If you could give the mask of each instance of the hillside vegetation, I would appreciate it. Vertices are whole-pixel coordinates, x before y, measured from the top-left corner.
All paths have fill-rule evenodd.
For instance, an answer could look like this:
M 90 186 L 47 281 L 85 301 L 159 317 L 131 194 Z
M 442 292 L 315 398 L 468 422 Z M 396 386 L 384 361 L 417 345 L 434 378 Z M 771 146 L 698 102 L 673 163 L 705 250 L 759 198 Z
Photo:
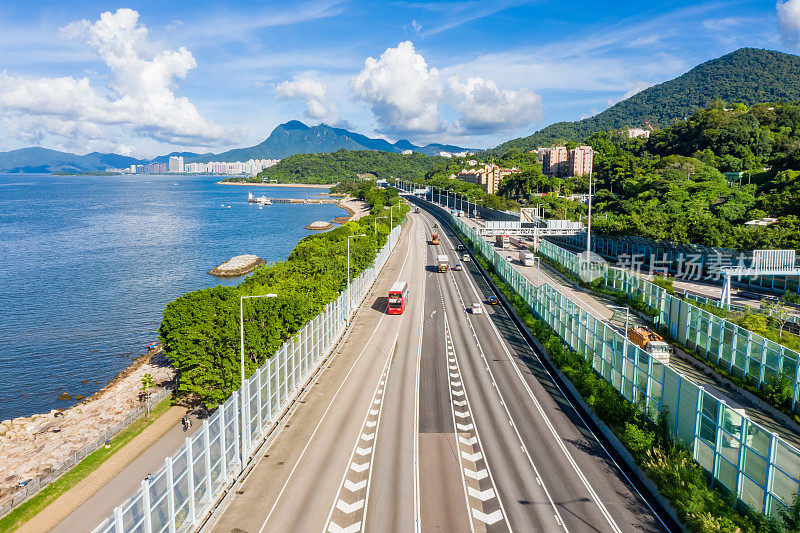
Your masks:
M 566 141 L 580 141 L 597 132 L 630 127 L 645 128 L 644 120 L 648 120 L 654 127 L 665 127 L 692 115 L 696 110 L 703 108 L 718 100 L 743 103 L 748 106 L 765 102 L 800 101 L 800 56 L 780 52 L 748 48 L 742 48 L 726 55 L 703 63 L 677 78 L 646 89 L 594 116 L 580 121 L 555 123 L 527 137 L 509 140 L 489 152 L 500 154 L 512 148 L 527 150 Z
M 333 153 L 301 154 L 293 155 L 266 169 L 247 181 L 257 182 L 275 180 L 280 183 L 334 183 L 344 180 L 355 179 L 360 175 L 370 174 L 378 178 L 386 178 L 395 177 L 405 179 L 412 179 L 424 176 L 426 172 L 440 163 L 444 158 L 428 156 L 417 153 L 406 155 L 388 152 L 369 150 L 348 151 L 341 149 Z M 239 178 L 231 181 L 241 181 Z
M 236 287 L 222 285 L 184 294 L 166 306 L 159 332 L 165 355 L 172 365 L 181 372 L 178 392 L 212 409 L 223 402 L 240 385 L 239 358 L 239 296 L 276 293 L 279 297 L 247 300 L 244 309 L 246 375 L 250 375 L 290 337 L 315 316 L 347 286 L 347 236 L 363 234 L 368 237 L 351 241 L 351 276 L 356 277 L 375 259 L 378 250 L 386 243 L 390 231 L 388 218 L 373 220 L 373 214 L 324 233 L 311 235 L 301 240 L 285 261 L 259 267 Z M 356 192 L 356 196 L 369 201 L 373 209 L 382 213 L 384 205 L 401 206 L 393 220 L 396 226 L 401 223 L 409 207 L 400 203 L 395 189 L 379 189 L 366 182 Z
M 621 235 L 637 235 L 676 242 L 722 246 L 745 250 L 760 248 L 800 248 L 800 106 L 792 104 L 743 106 L 719 103 L 699 111 L 688 119 L 658 132 L 649 139 L 628 139 L 613 132 L 596 133 L 585 140 L 595 149 L 595 185 L 593 230 L 602 233 Z M 543 176 L 535 170 L 507 178 L 501 184 L 501 193 L 525 204 L 545 204 L 551 208 L 550 216 L 580 218 L 586 214 L 586 206 L 552 194 L 542 197 L 536 193 L 587 192 L 587 177 L 562 179 Z M 780 222 L 766 227 L 748 227 L 743 222 L 767 216 L 777 218 Z M 742 176 L 727 178 L 721 172 L 741 172 Z

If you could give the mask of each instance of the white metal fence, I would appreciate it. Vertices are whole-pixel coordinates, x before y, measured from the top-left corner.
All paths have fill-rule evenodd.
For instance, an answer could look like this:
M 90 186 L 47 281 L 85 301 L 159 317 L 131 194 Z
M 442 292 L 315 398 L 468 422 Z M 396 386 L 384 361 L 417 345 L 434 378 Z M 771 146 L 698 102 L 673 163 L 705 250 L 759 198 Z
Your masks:
M 399 237 L 401 225 L 391 231 L 387 244 L 379 252 L 371 267 L 367 268 L 351 284 L 352 308 L 346 291 L 292 337 L 228 398 L 193 436 L 189 437 L 178 451 L 166 459 L 162 468 L 153 475 L 151 481 L 144 480 L 138 490 L 114 510 L 114 514 L 95 529 L 96 533 L 113 533 L 132 532 L 151 533 L 188 531 L 209 509 L 225 486 L 249 463 L 261 435 L 269 429 L 294 398 L 318 362 L 329 352 L 346 328 L 347 321 L 371 287 L 388 258 Z

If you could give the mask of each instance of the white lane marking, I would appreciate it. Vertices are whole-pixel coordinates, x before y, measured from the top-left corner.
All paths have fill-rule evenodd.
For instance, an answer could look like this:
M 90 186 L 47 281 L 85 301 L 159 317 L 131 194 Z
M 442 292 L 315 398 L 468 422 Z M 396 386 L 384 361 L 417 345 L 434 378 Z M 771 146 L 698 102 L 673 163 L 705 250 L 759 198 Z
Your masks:
M 355 463 L 354 462 L 350 464 L 350 469 L 354 470 L 356 472 L 362 472 L 369 468 L 369 462 L 361 464 Z
M 329 533 L 356 533 L 360 531 L 361 527 L 361 521 L 344 528 L 332 523 L 329 525 L 328 530 Z
M 427 276 L 424 275 L 425 268 L 425 261 L 418 262 L 423 271 L 421 297 L 417 300 L 417 304 L 420 308 L 419 334 L 416 367 L 414 398 L 414 431 L 413 440 L 414 482 L 414 503 L 415 533 L 421 533 L 421 503 L 419 465 L 420 460 L 419 455 L 419 431 L 420 387 L 421 363 L 424 323 L 424 297 L 426 289 Z M 427 240 L 425 242 L 426 255 L 427 255 Z M 431 317 L 435 314 L 435 309 Z
M 360 441 L 372 442 L 378 435 L 383 406 L 383 391 L 382 387 L 392 367 L 392 363 L 400 330 L 399 326 L 379 379 L 379 382 L 373 394 L 373 405 L 378 405 L 378 411 L 377 415 L 371 415 L 373 409 L 368 409 L 364 417 L 361 428 L 361 432 L 351 453 L 350 458 L 351 463 L 349 469 L 345 469 L 337 494 L 335 503 L 331 508 L 327 517 L 325 530 L 329 529 L 330 525 L 335 523 L 333 516 L 334 510 L 338 509 L 348 515 L 357 510 L 363 508 L 360 523 L 366 523 L 367 505 L 369 494 L 369 488 L 372 472 L 371 468 L 374 458 L 374 453 L 369 454 L 369 458 L 366 463 L 357 464 L 353 461 L 358 451 Z M 365 487 L 367 496 L 360 502 L 360 507 L 354 507 L 358 502 L 349 507 L 342 508 L 347 505 L 341 498 L 341 494 L 351 470 L 359 474 L 368 471 Z M 365 429 L 372 416 L 376 419 L 375 430 L 371 433 L 367 433 Z M 348 511 L 344 509 L 353 509 Z
M 464 451 L 461 452 L 461 457 L 469 461 L 474 462 L 475 462 L 482 459 L 483 457 L 480 451 L 471 454 Z
M 494 377 L 489 369 L 488 361 L 483 350 L 472 322 L 475 317 L 468 315 L 467 322 L 474 338 L 479 352 L 489 373 L 493 386 L 497 392 L 502 406 L 510 420 L 511 416 L 500 391 L 496 384 Z M 542 479 L 527 449 L 524 444 L 523 439 L 516 428 L 512 423 L 512 427 L 521 445 L 522 450 L 526 456 L 537 477 Z M 542 483 L 541 485 L 546 495 L 557 518 L 557 523 L 562 526 L 565 531 L 567 531 L 565 524 L 560 518 L 560 514 L 545 485 Z M 463 308 L 465 303 L 455 278 L 455 274 L 451 270 L 451 275 L 458 298 Z M 477 292 L 471 283 L 470 276 L 466 276 L 477 297 Z M 447 322 L 447 314 L 445 309 L 445 328 L 449 329 Z M 500 503 L 502 509 L 502 500 L 498 497 Z M 445 238 L 449 240 L 449 236 L 445 235 Z
M 486 469 L 481 469 L 477 471 L 474 471 L 468 468 L 464 467 L 463 470 L 466 476 L 479 481 L 484 479 L 489 476 Z
M 364 499 L 357 500 L 353 504 L 349 504 L 341 499 L 337 499 L 336 508 L 348 515 L 364 507 Z
M 486 514 L 478 510 L 473 508 L 472 511 L 475 518 L 489 525 L 491 525 L 497 522 L 503 518 L 501 511 L 497 510 L 489 514 Z
M 509 351 L 499 331 L 489 316 L 485 317 L 490 324 L 492 330 L 495 334 L 507 358 L 514 368 L 528 394 L 560 449 L 604 517 L 615 533 L 623 533 L 574 459 L 539 402 L 523 377 L 517 365 L 513 360 Z M 468 275 L 467 280 L 476 298 L 480 296 L 477 289 Z M 509 423 L 513 428 L 514 424 L 510 413 L 505 405 L 499 387 L 497 389 L 509 417 Z M 462 302 L 460 290 L 456 285 L 457 291 Z M 491 378 L 494 382 L 494 374 L 489 370 Z M 523 449 L 526 446 L 519 436 Z M 482 356 L 484 350 L 479 346 Z M 488 360 L 484 357 L 488 369 Z
M 362 448 L 357 446 L 356 451 L 357 455 L 365 456 L 371 453 L 372 451 L 372 447 Z
M 459 436 L 459 441 L 463 444 L 469 446 L 474 445 L 477 441 L 476 437 L 471 437 L 467 438 L 462 436 Z
M 380 329 L 381 323 L 387 315 L 383 313 L 375 327 L 334 394 L 311 435 L 305 445 L 276 498 L 258 532 L 263 533 L 264 529 L 293 476 L 310 445 L 322 425 L 344 386 L 348 383 L 348 379 L 365 352 L 369 348 L 373 338 Z M 407 247 L 405 256 L 398 273 L 398 280 L 404 269 L 408 256 L 410 247 Z M 351 323 L 355 324 L 355 317 Z M 348 338 L 352 329 L 347 334 Z
M 500 343 L 508 359 L 512 364 L 519 379 L 521 380 L 526 391 L 533 401 L 544 421 L 568 460 L 597 505 L 599 509 L 615 532 L 621 532 L 621 531 L 591 485 L 565 446 L 563 441 L 546 415 L 540 404 L 522 375 L 516 363 L 514 362 L 510 352 L 502 336 L 492 320 L 487 316 L 489 322 L 492 329 Z M 629 481 L 630 485 L 640 496 L 645 503 L 651 510 L 658 520 L 665 526 L 658 513 L 655 512 L 647 501 L 630 481 L 629 477 L 619 467 L 599 440 L 594 433 L 590 430 L 596 441 L 601 447 L 623 475 Z M 583 422 L 585 427 L 589 429 L 582 417 L 571 403 L 555 381 L 554 379 L 553 382 L 576 413 Z M 466 278 L 475 296 L 479 298 L 480 296 L 476 288 L 471 279 L 471 275 L 467 275 Z M 460 290 L 456 284 L 456 288 L 463 305 L 463 300 L 461 296 Z M 558 521 L 563 524 L 563 521 L 556 510 Z M 488 366 L 488 361 L 486 361 L 487 367 L 491 375 L 491 371 Z M 501 396 L 501 402 L 505 405 L 503 401 Z M 498 394 L 501 394 L 498 387 Z M 449 241 L 449 236 L 445 236 Z M 531 465 L 535 467 L 531 460 Z M 549 372 L 545 367 L 545 371 Z M 525 450 L 527 455 L 527 448 Z M 522 447 L 525 448 L 523 443 Z M 492 379 L 494 380 L 493 374 Z
M 469 431 L 473 429 L 475 429 L 474 428 L 473 424 L 458 424 L 457 422 L 456 427 L 461 431 Z
M 483 491 L 480 491 L 472 487 L 468 487 L 468 491 L 469 495 L 481 501 L 485 501 L 491 498 L 495 497 L 495 492 L 493 488 L 489 488 Z
M 366 486 L 367 480 L 365 479 L 357 482 L 353 482 L 348 479 L 346 479 L 344 483 L 344 487 L 351 492 L 356 492 L 360 490 Z

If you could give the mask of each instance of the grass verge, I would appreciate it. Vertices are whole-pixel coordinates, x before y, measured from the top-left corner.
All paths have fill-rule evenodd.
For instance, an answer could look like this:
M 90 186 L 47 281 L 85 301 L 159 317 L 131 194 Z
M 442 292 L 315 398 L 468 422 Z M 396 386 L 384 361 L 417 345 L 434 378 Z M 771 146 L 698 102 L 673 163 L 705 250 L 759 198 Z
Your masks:
M 169 396 L 155 406 L 148 416 L 142 417 L 135 421 L 111 440 L 108 448 L 102 447 L 89 455 L 73 468 L 25 502 L 0 519 L 0 532 L 11 532 L 18 528 L 36 515 L 63 494 L 94 471 L 106 460 L 113 455 L 167 411 L 172 405 L 173 396 Z

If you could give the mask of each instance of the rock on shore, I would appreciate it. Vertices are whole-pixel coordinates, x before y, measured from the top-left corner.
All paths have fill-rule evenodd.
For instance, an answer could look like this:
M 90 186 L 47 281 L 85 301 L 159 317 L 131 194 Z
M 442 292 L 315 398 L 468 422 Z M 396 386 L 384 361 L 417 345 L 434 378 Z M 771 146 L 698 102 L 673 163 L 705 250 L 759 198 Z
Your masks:
M 173 382 L 177 374 L 160 353 L 151 356 L 143 356 L 117 375 L 109 384 L 94 395 L 75 406 L 65 410 L 53 410 L 48 413 L 16 418 L 0 422 L 0 501 L 14 492 L 17 484 L 46 473 L 74 453 L 104 436 L 105 432 L 124 420 L 131 411 L 142 405 L 140 395 L 142 375 L 149 373 L 159 388 Z
M 333 224 L 323 221 L 315 221 L 305 227 L 305 229 L 310 230 L 326 230 L 332 228 Z
M 267 262 L 263 259 L 254 255 L 238 255 L 226 261 L 208 272 L 208 274 L 219 277 L 238 277 L 251 272 L 261 265 Z

